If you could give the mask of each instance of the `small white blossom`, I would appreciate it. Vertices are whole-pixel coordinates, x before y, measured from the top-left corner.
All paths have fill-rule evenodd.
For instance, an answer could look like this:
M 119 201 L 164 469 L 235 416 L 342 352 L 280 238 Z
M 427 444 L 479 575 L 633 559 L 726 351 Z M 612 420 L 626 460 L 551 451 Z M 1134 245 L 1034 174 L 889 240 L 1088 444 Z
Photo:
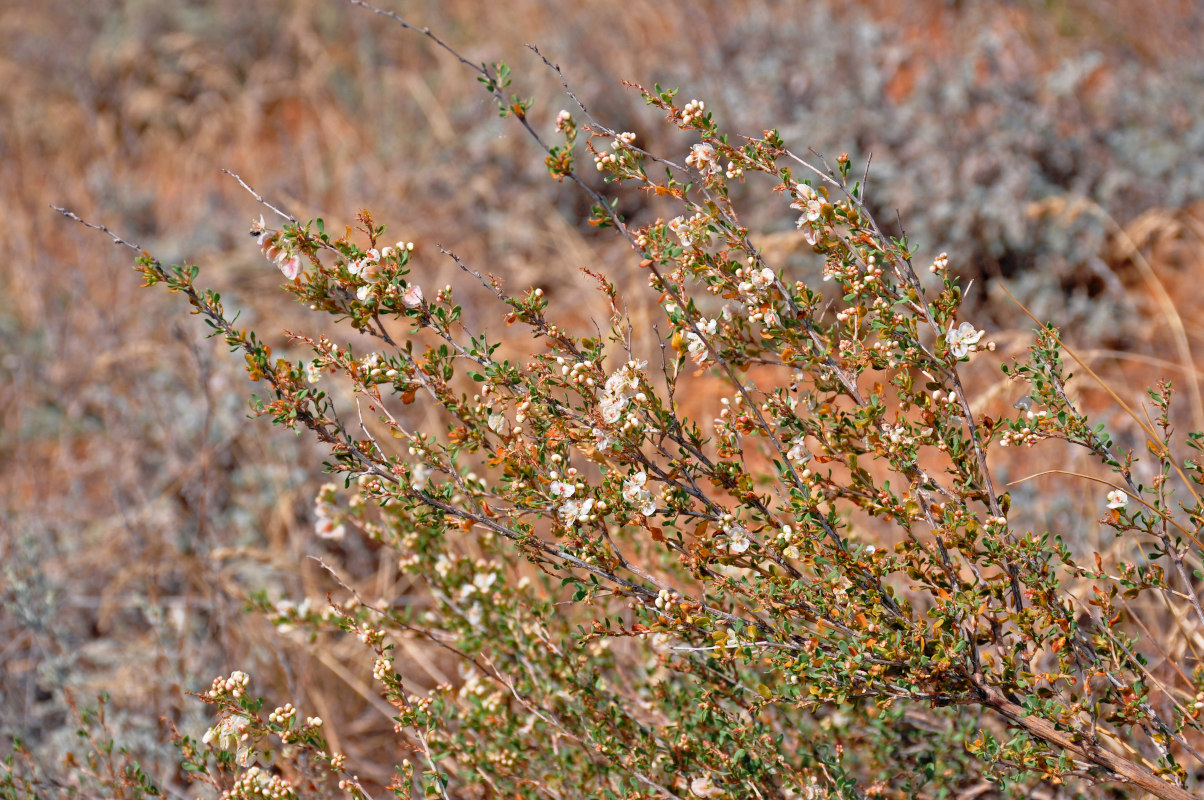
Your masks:
M 685 160 L 687 165 L 693 166 L 705 176 L 712 175 L 722 170 L 717 158 L 715 149 L 711 144 L 701 143 L 692 146 L 690 155 Z
M 976 330 L 970 322 L 962 322 L 956 329 L 951 326 L 945 338 L 954 357 L 959 359 L 967 355 L 985 333 L 981 330 Z
M 558 498 L 567 499 L 571 497 L 575 490 L 575 485 L 558 480 L 553 480 L 550 486 L 550 491 L 553 496 Z
M 425 488 L 433 470 L 423 464 L 417 464 L 412 468 L 411 487 L 414 491 L 420 491 Z
M 796 184 L 795 191 L 798 199 L 791 203 L 791 207 L 802 212 L 797 226 L 802 227 L 808 223 L 817 221 L 821 218 L 823 210 L 822 200 L 816 191 L 811 187 L 805 184 Z
M 613 437 L 601 429 L 597 428 L 593 428 L 591 432 L 594 439 L 594 446 L 597 451 L 604 452 L 611 449 L 613 445 Z
M 221 750 L 230 750 L 238 744 L 243 733 L 250 723 L 250 718 L 237 714 L 232 714 L 220 720 L 216 726 L 208 729 L 202 738 L 203 744 L 212 744 L 216 739 L 216 747 Z
M 791 443 L 791 447 L 787 454 L 787 458 L 793 462 L 804 462 L 810 459 L 811 455 L 805 445 L 803 437 L 796 437 Z
M 1126 493 L 1118 489 L 1108 492 L 1107 497 L 1107 508 L 1112 509 L 1119 509 L 1125 507 L 1128 501 L 1128 497 Z
M 638 507 L 643 516 L 648 516 L 654 513 L 656 506 L 650 491 L 646 488 L 647 476 L 645 472 L 641 471 L 628 478 L 623 484 L 622 495 L 627 502 Z
M 695 362 L 700 364 L 706 361 L 707 355 L 705 342 L 696 332 L 690 331 L 685 334 L 688 354 Z
M 594 501 L 591 497 L 581 501 L 567 500 L 560 508 L 560 513 L 563 520 L 568 524 L 572 524 L 576 522 L 586 521 L 594 505 Z
M 737 524 L 733 524 L 723 528 L 728 539 L 728 548 L 731 553 L 736 554 L 740 554 L 745 552 L 749 549 L 751 542 L 748 535 L 748 531 L 741 525 Z
M 627 398 L 621 396 L 617 397 L 609 395 L 605 395 L 601 402 L 601 415 L 604 422 L 608 424 L 615 424 L 620 419 L 622 412 L 628 403 Z
M 677 216 L 668 222 L 668 227 L 679 239 L 682 246 L 689 247 L 693 242 L 686 220 L 683 216 Z

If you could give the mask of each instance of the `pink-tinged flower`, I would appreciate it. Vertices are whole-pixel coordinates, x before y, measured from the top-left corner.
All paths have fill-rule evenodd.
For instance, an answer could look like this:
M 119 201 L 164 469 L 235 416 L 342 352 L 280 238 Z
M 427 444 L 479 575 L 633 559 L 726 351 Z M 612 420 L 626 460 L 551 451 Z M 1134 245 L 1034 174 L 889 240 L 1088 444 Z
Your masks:
M 1108 492 L 1107 497 L 1107 508 L 1112 509 L 1119 509 L 1125 507 L 1128 501 L 1128 497 L 1126 493 L 1118 489 Z
M 381 269 L 379 263 L 375 261 L 365 261 L 362 264 L 359 274 L 360 279 L 370 283 L 374 283 L 380 280 L 381 274 Z
M 758 271 L 754 271 L 750 276 L 749 281 L 759 290 L 764 290 L 772 285 L 776 277 L 776 275 L 772 269 L 767 267 Z
M 981 330 L 976 330 L 970 322 L 964 322 L 955 329 L 951 326 L 945 337 L 953 356 L 959 359 L 967 355 L 973 348 L 985 333 Z
M 285 277 L 289 280 L 296 280 L 303 271 L 302 261 L 299 255 L 293 255 L 290 257 L 280 258 L 276 260 L 277 265 Z
M 421 306 L 423 299 L 423 294 L 421 289 L 417 284 L 412 284 L 402 296 L 402 300 L 403 304 L 406 308 L 411 309 Z
M 724 793 L 715 785 L 709 776 L 703 776 L 691 780 L 690 787 L 691 793 L 700 798 L 708 799 L 718 797 Z
M 345 527 L 328 518 L 323 517 L 318 520 L 316 526 L 316 533 L 320 538 L 332 540 L 341 540 L 345 535 Z

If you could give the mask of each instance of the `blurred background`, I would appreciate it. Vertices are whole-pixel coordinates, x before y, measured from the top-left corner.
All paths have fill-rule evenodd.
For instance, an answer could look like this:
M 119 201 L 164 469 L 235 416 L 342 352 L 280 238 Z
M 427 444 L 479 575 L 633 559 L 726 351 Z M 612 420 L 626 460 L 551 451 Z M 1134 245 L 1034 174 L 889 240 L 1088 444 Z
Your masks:
M 258 592 L 273 601 L 322 601 L 335 586 L 308 555 L 332 559 L 367 581 L 377 568 L 369 544 L 318 540 L 312 520 L 323 455 L 305 439 L 248 417 L 249 385 L 239 365 L 173 295 L 139 290 L 130 252 L 52 212 L 53 202 L 107 226 L 166 261 L 192 260 L 241 320 L 287 351 L 283 329 L 314 328 L 278 289 L 281 278 L 246 233 L 263 209 L 220 169 L 235 171 L 275 204 L 340 231 L 362 207 L 417 247 L 416 268 L 430 286 L 460 280 L 433 246 L 438 242 L 515 289 L 538 284 L 565 316 L 606 318 L 576 270 L 584 265 L 611 275 L 634 314 L 650 306 L 631 253 L 612 236 L 584 225 L 589 206 L 579 193 L 546 177 L 542 157 L 516 127 L 502 120 L 469 71 L 420 35 L 338 0 L 0 0 L 0 643 L 0 759 L 21 739 L 46 787 L 87 786 L 87 777 L 62 761 L 79 742 L 73 704 L 87 706 L 107 691 L 106 733 L 168 787 L 182 787 L 162 719 L 197 737 L 212 721 L 186 694 L 237 668 L 253 673 L 258 692 L 325 717 L 333 742 L 368 781 L 386 783 L 396 755 L 382 748 L 389 721 L 370 700 L 369 663 L 355 644 L 281 635 L 244 606 Z M 379 0 L 417 26 L 428 26 L 472 61 L 510 63 L 516 93 L 534 98 L 533 124 L 550 135 L 557 110 L 571 107 L 556 78 L 524 45 L 530 41 L 559 66 L 592 113 L 611 128 L 636 131 L 644 148 L 682 158 L 692 141 L 669 127 L 620 81 L 682 88 L 682 99 L 703 98 L 725 130 L 753 135 L 775 126 L 794 150 L 851 155 L 858 171 L 872 152 L 868 200 L 883 222 L 911 238 L 922 266 L 943 250 L 970 286 L 967 314 L 1008 355 L 1022 355 L 1031 325 L 998 288 L 1001 281 L 1038 316 L 1061 324 L 1068 340 L 1130 401 L 1162 375 L 1180 387 L 1181 430 L 1204 428 L 1196 371 L 1204 329 L 1204 140 L 1204 7 L 1188 0 L 680 2 Z M 777 197 L 749 192 L 742 204 L 772 263 L 806 278 L 820 269 L 793 232 L 794 216 Z M 1097 499 L 1028 482 L 1015 488 L 1034 524 L 1094 542 Z M 971 375 L 985 412 L 1006 413 L 1015 399 L 994 370 L 975 367 Z M 1122 445 L 1142 443 L 1102 395 L 1083 388 L 1082 404 L 1110 424 Z M 505 336 L 501 313 L 463 286 L 469 326 Z M 655 213 L 630 196 L 620 210 L 638 223 Z M 1004 479 L 1026 474 L 1023 464 L 998 463 Z

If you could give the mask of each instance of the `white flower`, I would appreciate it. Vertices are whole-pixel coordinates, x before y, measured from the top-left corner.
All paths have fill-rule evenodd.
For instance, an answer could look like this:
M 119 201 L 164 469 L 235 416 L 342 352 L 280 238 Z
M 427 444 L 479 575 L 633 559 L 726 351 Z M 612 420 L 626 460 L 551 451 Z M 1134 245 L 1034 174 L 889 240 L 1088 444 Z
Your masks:
M 489 415 L 487 422 L 488 428 L 496 433 L 501 434 L 505 426 L 506 420 L 505 415 L 500 412 L 496 412 Z
M 705 176 L 711 175 L 721 171 L 721 167 L 716 158 L 715 148 L 711 145 L 706 143 L 701 143 L 692 146 L 690 155 L 685 160 L 687 165 L 693 166 Z
M 317 361 L 311 361 L 305 365 L 304 370 L 307 382 L 311 383 L 317 383 L 321 377 L 322 371 Z
M 734 554 L 740 554 L 745 552 L 749 549 L 751 542 L 748 536 L 748 531 L 742 526 L 738 524 L 734 524 L 724 528 L 729 542 L 728 547 L 729 551 Z
M 357 298 L 362 302 L 366 302 L 371 293 L 372 288 L 370 284 L 365 284 L 357 289 Z
M 613 444 L 613 438 L 604 430 L 597 428 L 593 428 L 591 433 L 594 438 L 594 446 L 597 451 L 605 451 L 610 450 Z
M 1119 509 L 1125 507 L 1128 501 L 1128 497 L 1126 493 L 1118 489 L 1108 492 L 1107 497 L 1108 503 L 1106 508 L 1113 509 Z
M 567 499 L 571 497 L 575 491 L 575 486 L 571 484 L 558 480 L 553 480 L 550 486 L 550 491 L 552 495 L 563 499 Z
M 970 322 L 963 322 L 955 329 L 951 326 L 945 338 L 954 357 L 959 359 L 967 355 L 984 334 L 983 330 L 976 330 Z
M 678 237 L 682 246 L 689 247 L 693 242 L 686 220 L 683 216 L 678 216 L 669 221 L 668 226 L 671 231 Z
M 229 750 L 238 744 L 242 734 L 250 723 L 250 718 L 237 714 L 232 714 L 219 721 L 217 725 L 207 730 L 202 739 L 203 744 L 211 744 L 216 738 L 218 750 Z
M 802 212 L 799 221 L 799 227 L 818 220 L 822 217 L 823 205 L 821 198 L 813 188 L 805 184 L 797 184 L 795 188 L 798 199 L 791 203 L 791 207 Z
M 411 487 L 414 491 L 422 491 L 426 486 L 429 478 L 433 471 L 432 469 L 423 464 L 417 464 L 412 468 Z
M 647 475 L 645 471 L 640 471 L 629 477 L 624 483 L 623 491 L 624 497 L 630 500 L 630 495 L 638 494 L 647 491 L 644 487 L 647 481 Z
M 791 461 L 798 462 L 804 462 L 810 459 L 811 455 L 805 445 L 803 437 L 796 437 L 791 443 L 791 447 L 787 454 L 787 458 Z
M 645 472 L 641 471 L 630 477 L 624 482 L 622 493 L 625 500 L 632 505 L 639 507 L 641 515 L 649 516 L 655 512 L 656 507 L 650 491 L 646 488 L 647 476 Z
M 687 350 L 690 356 L 695 362 L 701 364 L 707 359 L 706 345 L 703 339 L 695 332 L 691 331 L 686 333 Z
M 717 329 L 717 320 L 703 317 L 698 320 L 695 324 L 695 328 L 702 333 L 709 335 L 714 335 Z
M 560 508 L 560 514 L 566 524 L 583 521 L 587 520 L 594 503 L 593 498 L 588 498 L 582 501 L 567 500 Z
M 646 367 L 647 361 L 636 362 L 631 360 L 608 378 L 605 385 L 605 392 L 611 395 L 629 397 L 639 389 L 639 371 Z
M 475 575 L 473 579 L 473 584 L 477 590 L 483 592 L 490 588 L 496 581 L 498 577 L 497 572 L 483 572 Z
M 604 422 L 608 424 L 615 424 L 620 418 L 622 413 L 628 402 L 627 398 L 620 396 L 605 395 L 602 400 L 601 405 L 601 415 Z

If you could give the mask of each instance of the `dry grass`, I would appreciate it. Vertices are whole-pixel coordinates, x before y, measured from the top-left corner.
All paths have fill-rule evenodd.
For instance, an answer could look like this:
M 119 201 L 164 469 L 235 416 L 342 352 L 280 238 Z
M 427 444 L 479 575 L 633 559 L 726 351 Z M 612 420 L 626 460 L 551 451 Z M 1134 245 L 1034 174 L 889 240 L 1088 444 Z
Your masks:
M 64 698 L 113 693 L 111 723 L 153 775 L 177 780 L 158 719 L 198 734 L 206 721 L 186 694 L 234 667 L 254 672 L 258 690 L 324 716 L 336 745 L 368 780 L 386 783 L 394 758 L 377 734 L 391 727 L 354 642 L 281 638 L 242 606 L 249 594 L 320 599 L 335 586 L 307 554 L 332 558 L 376 596 L 406 596 L 390 566 L 362 541 L 329 546 L 314 539 L 309 515 L 321 456 L 304 441 L 244 418 L 247 386 L 236 361 L 181 312 L 175 298 L 139 291 L 126 254 L 48 211 L 54 201 L 119 231 L 166 259 L 195 259 L 209 282 L 266 335 L 304 319 L 274 291 L 280 278 L 249 244 L 243 231 L 260 209 L 218 169 L 228 167 L 299 216 L 346 221 L 362 206 L 418 245 L 425 282 L 451 280 L 452 268 L 431 255 L 436 241 L 515 286 L 541 285 L 556 306 L 604 315 L 575 269 L 586 265 L 615 275 L 637 320 L 649 310 L 627 253 L 609 238 L 582 226 L 582 198 L 546 177 L 526 141 L 500 121 L 465 70 L 421 39 L 331 0 L 189 3 L 44 1 L 0 6 L 0 336 L 0 738 L 21 735 L 53 774 L 73 724 Z M 596 116 L 645 136 L 652 149 L 683 149 L 618 81 L 681 85 L 743 131 L 781 124 L 805 145 L 809 122 L 784 105 L 825 91 L 825 75 L 780 72 L 780 54 L 809 48 L 804 17 L 883 31 L 881 62 L 830 64 L 834 73 L 894 66 L 878 76 L 884 101 L 905 107 L 917 87 L 965 57 L 969 30 L 994 32 L 1002 45 L 977 80 L 1052 72 L 1070 55 L 1096 50 L 1105 54 L 1086 89 L 1174 60 L 1199 59 L 1195 38 L 1182 33 L 1200 15 L 1193 2 L 1083 1 L 989 5 L 935 2 L 800 3 L 684 4 L 567 3 L 537 0 L 498 4 L 445 0 L 403 4 L 407 16 L 438 31 L 474 60 L 511 62 L 522 94 L 535 96 L 541 125 L 563 104 L 555 78 L 521 45 L 530 40 L 560 64 Z M 1204 226 L 1202 207 L 1165 208 L 1109 206 L 1123 232 L 1076 266 L 1064 295 L 1042 294 L 1039 314 L 1106 300 L 1133 317 L 1106 335 L 1071 336 L 1130 396 L 1163 373 L 1183 382 L 1196 379 L 1204 329 L 1199 322 Z M 1077 493 L 1054 493 L 1048 481 L 1015 490 L 1032 503 L 1033 524 L 1052 528 L 1091 519 L 1096 511 Z M 784 228 L 782 208 L 751 216 L 786 262 L 814 271 Z M 994 336 L 1006 353 L 1027 344 L 1020 317 L 988 291 L 996 320 L 1015 327 Z M 994 375 L 982 373 L 984 411 L 997 415 L 1015 400 Z M 426 685 L 449 678 L 449 667 L 415 649 L 415 681 Z M 468 294 L 468 325 L 504 332 L 494 308 Z M 1070 228 L 1069 210 L 1042 196 L 1015 200 L 1041 202 L 1048 221 Z M 1107 415 L 1120 441 L 1141 445 L 1134 427 Z M 1093 527 L 1075 531 L 1083 548 L 1106 550 Z M 1113 413 L 1098 392 L 1083 390 L 1091 410 Z M 1000 463 L 1002 473 L 1019 478 L 1027 466 Z M 634 204 L 624 210 L 637 219 L 654 211 Z

